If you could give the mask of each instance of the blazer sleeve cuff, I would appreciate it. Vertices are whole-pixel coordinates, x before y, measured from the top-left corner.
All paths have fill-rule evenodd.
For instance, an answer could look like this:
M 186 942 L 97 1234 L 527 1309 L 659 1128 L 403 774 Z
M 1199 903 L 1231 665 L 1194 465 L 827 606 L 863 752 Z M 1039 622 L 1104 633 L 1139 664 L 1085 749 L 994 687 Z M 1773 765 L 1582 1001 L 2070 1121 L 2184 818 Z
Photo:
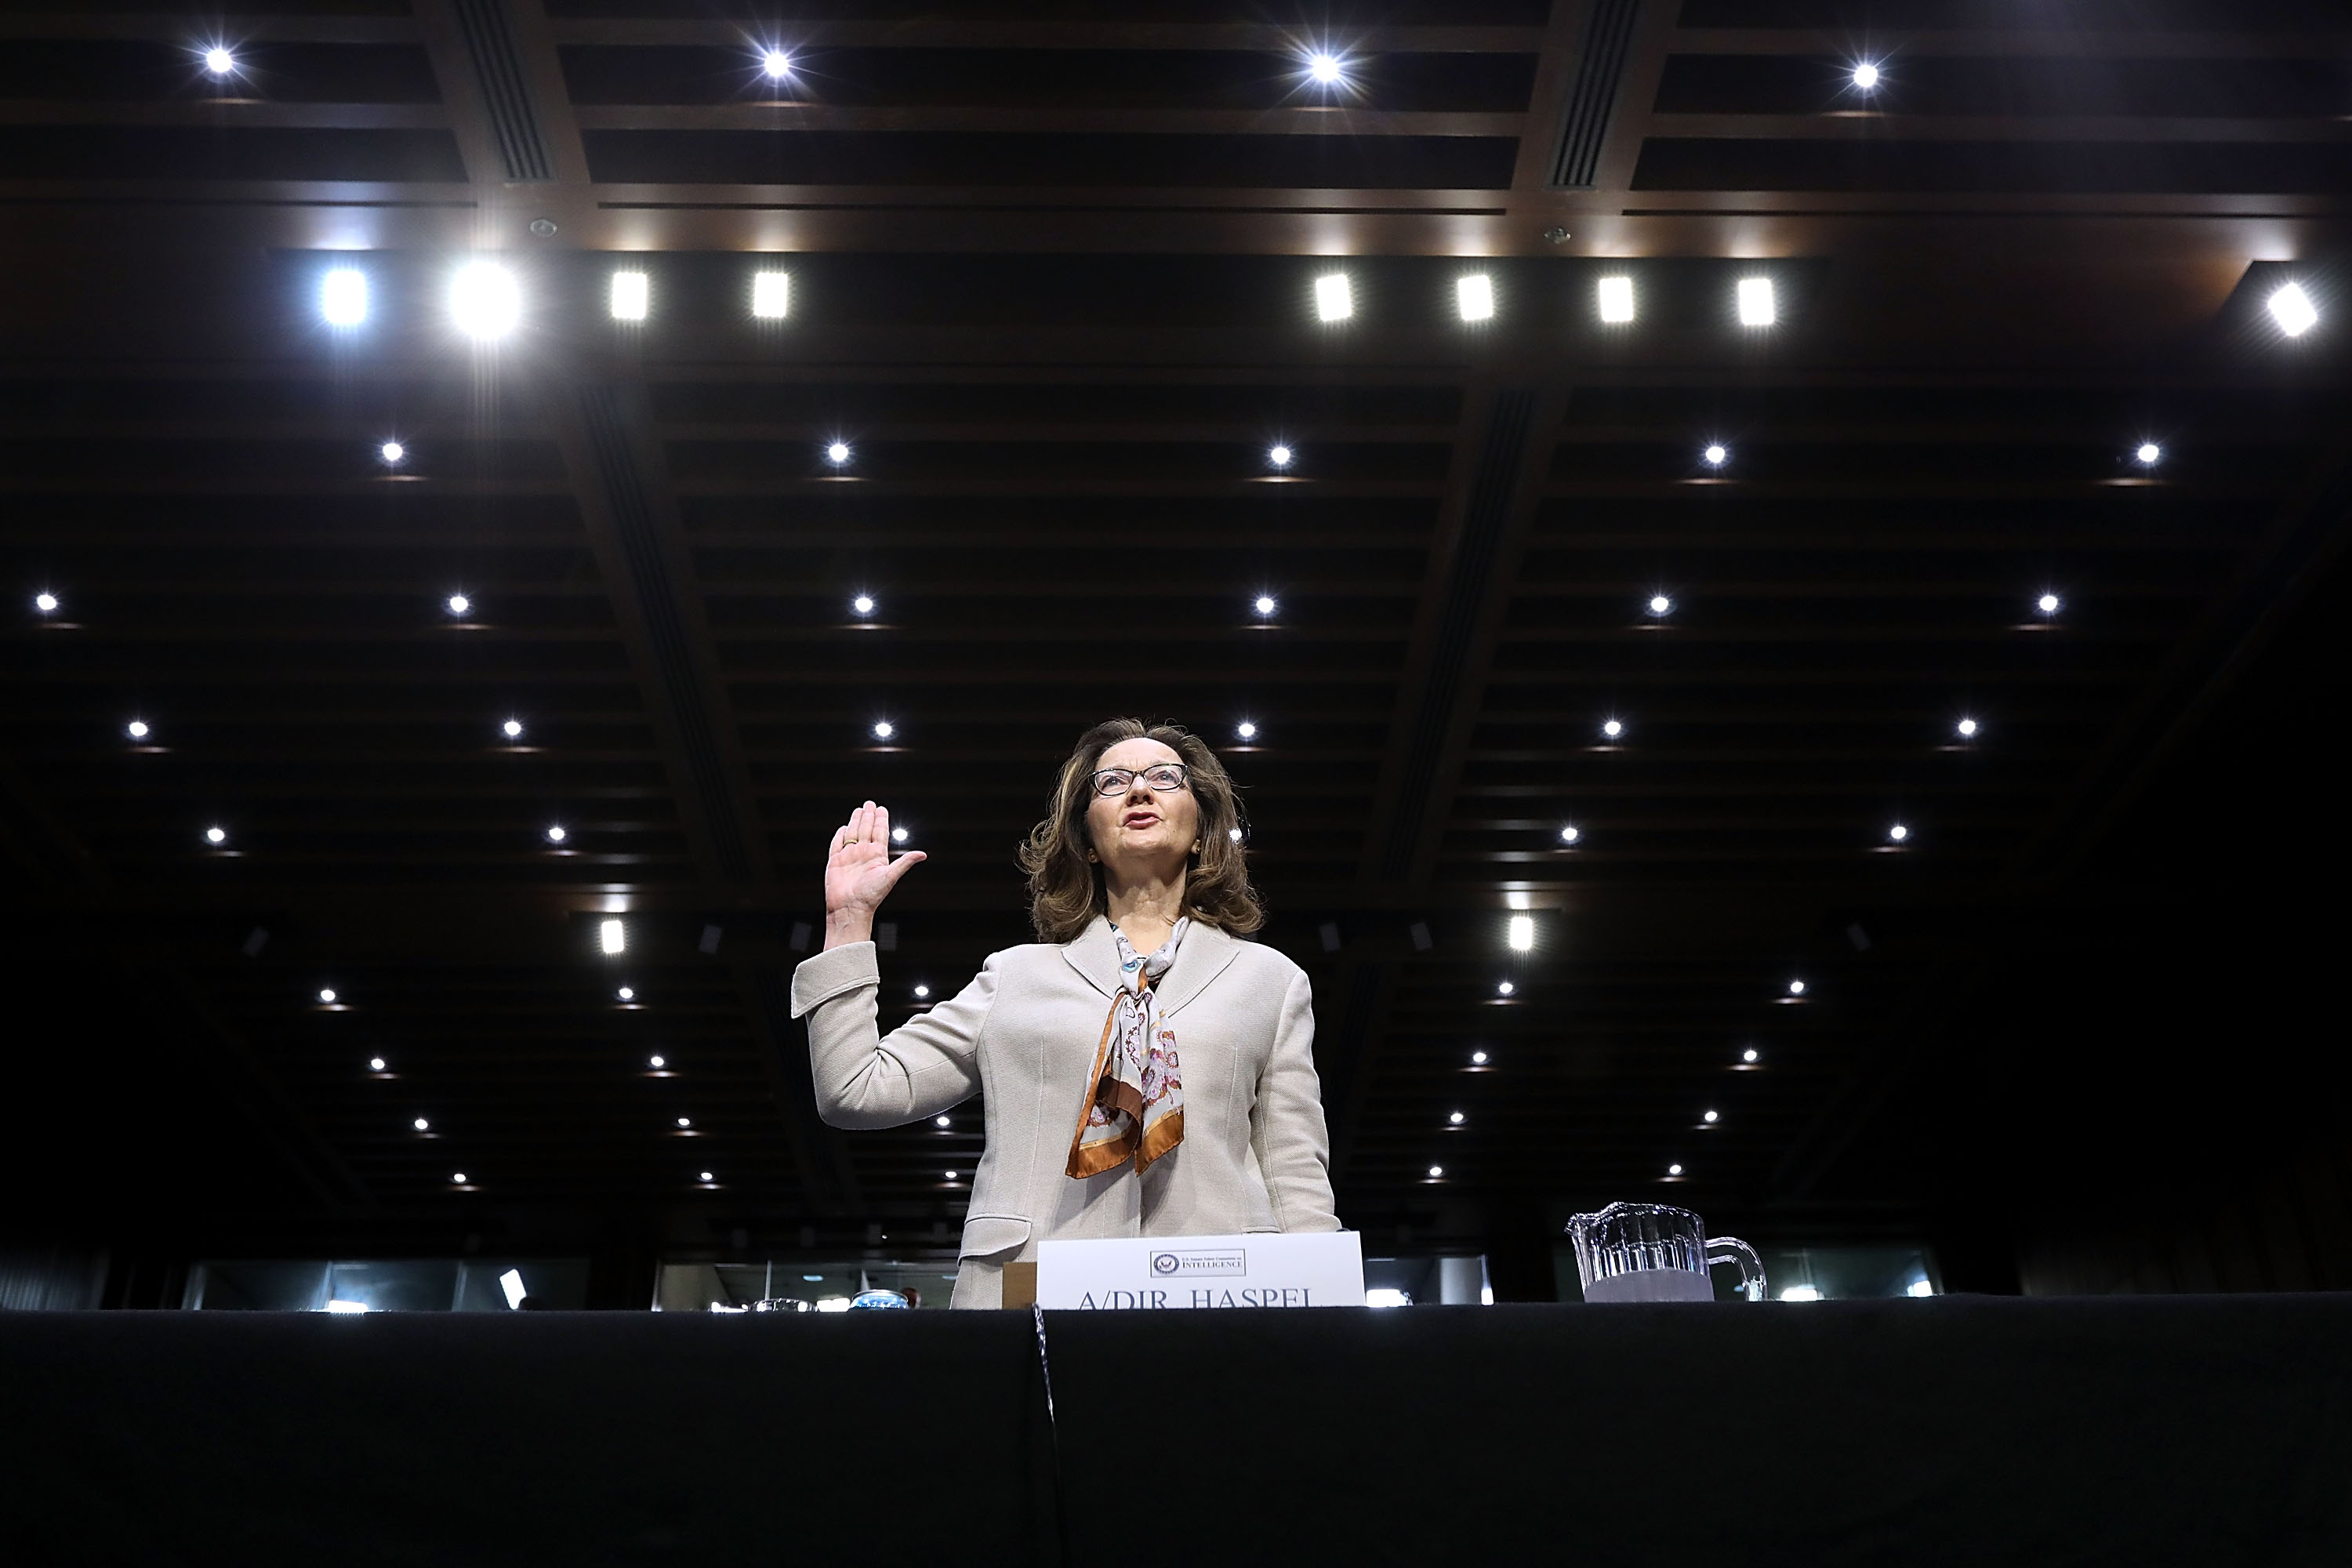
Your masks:
M 808 958 L 795 968 L 792 984 L 791 1018 L 800 1019 L 824 1003 L 869 986 L 879 986 L 876 943 L 868 941 L 845 944 Z

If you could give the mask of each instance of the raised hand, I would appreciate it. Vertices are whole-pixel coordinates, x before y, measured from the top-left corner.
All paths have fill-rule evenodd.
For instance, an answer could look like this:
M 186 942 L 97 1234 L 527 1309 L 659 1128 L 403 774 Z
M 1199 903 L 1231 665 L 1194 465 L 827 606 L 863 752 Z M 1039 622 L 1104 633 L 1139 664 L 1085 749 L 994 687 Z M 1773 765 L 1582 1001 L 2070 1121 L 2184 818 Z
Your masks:
M 825 949 L 871 939 L 875 912 L 908 870 L 927 858 L 922 851 L 908 851 L 893 859 L 889 851 L 889 816 L 887 809 L 868 801 L 852 812 L 847 822 L 834 834 L 824 875 L 826 917 Z

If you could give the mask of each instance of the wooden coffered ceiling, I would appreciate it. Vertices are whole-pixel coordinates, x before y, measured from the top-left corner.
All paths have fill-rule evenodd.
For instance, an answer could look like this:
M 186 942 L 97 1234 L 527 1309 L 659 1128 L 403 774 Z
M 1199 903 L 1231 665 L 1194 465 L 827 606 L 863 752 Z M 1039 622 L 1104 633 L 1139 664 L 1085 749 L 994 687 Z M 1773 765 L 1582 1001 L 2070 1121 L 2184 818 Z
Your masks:
M 847 805 L 887 800 L 931 857 L 895 903 L 884 998 L 900 1013 L 1026 932 L 1012 849 L 1075 732 L 1113 711 L 1180 718 L 1228 749 L 1278 943 L 1314 974 L 1343 1214 L 1374 1232 L 1477 1242 L 1559 1204 L 1680 1191 L 1705 1207 L 1809 1224 L 1915 1223 L 1916 1183 L 1824 1198 L 1819 1184 L 1957 995 L 1998 973 L 2020 923 L 2046 933 L 2116 897 L 2081 870 L 2343 539 L 2347 432 L 2336 272 L 2352 161 L 2352 30 L 2334 5 L 1486 0 L 1286 17 L 1232 5 L 757 9 L 614 0 L 389 0 L 237 11 L 13 4 L 0 13 L 0 559 L 6 563 L 5 825 L 28 962 L 119 988 L 124 1017 L 73 1037 L 92 1094 L 116 1049 L 164 1052 L 232 1109 L 205 1212 L 494 1227 L 561 1208 L 643 1211 L 664 1246 L 734 1229 L 952 1226 L 979 1121 L 848 1137 L 816 1122 L 783 989 L 816 915 L 818 848 Z M 443 298 L 454 267 L 488 255 L 520 279 L 522 322 L 492 350 L 453 334 Z M 318 321 L 319 279 L 338 264 L 367 273 L 371 320 L 341 332 Z M 2290 341 L 2262 308 L 2289 280 L 2320 302 L 2322 326 Z M 608 275 L 648 275 L 648 320 L 607 319 Z M 790 315 L 750 317 L 751 273 L 790 273 Z M 1779 322 L 1741 328 L 1735 285 L 1771 279 Z M 1345 271 L 1356 314 L 1318 321 L 1313 279 Z M 1596 320 L 1601 277 L 1633 279 L 1637 320 Z M 1458 320 L 1455 279 L 1490 277 L 1496 318 Z M 630 951 L 603 956 L 595 922 L 619 912 Z M 1510 912 L 1536 918 L 1532 953 L 1504 946 Z

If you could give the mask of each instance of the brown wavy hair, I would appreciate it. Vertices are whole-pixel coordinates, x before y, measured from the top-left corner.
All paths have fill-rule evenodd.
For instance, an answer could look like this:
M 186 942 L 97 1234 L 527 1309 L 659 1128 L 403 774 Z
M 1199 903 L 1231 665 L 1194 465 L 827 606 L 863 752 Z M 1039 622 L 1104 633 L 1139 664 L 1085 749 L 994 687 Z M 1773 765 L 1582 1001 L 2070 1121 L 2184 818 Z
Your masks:
M 1244 827 L 1235 786 L 1210 746 L 1181 725 L 1118 718 L 1099 722 L 1082 734 L 1061 770 L 1048 816 L 1033 828 L 1018 855 L 1028 879 L 1033 924 L 1040 942 L 1062 944 L 1076 939 L 1108 906 L 1100 866 L 1089 861 L 1086 816 L 1092 796 L 1091 776 L 1107 750 L 1128 739 L 1149 738 L 1171 747 L 1185 763 L 1199 813 L 1200 850 L 1188 858 L 1181 913 L 1236 934 L 1255 931 L 1265 919 L 1246 868 L 1244 846 L 1234 830 Z

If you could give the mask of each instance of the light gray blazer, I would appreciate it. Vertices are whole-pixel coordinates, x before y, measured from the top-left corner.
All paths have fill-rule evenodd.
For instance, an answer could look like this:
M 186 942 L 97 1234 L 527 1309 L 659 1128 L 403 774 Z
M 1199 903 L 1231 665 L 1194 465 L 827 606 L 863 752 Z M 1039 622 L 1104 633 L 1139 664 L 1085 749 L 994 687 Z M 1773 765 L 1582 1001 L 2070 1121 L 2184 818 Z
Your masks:
M 1183 1141 L 1139 1179 L 1129 1164 L 1082 1180 L 1066 1174 L 1067 1152 L 1092 1087 L 1086 1081 L 1118 984 L 1118 962 L 1109 923 L 1100 916 L 1072 943 L 1020 945 L 992 954 L 961 993 L 879 1037 L 876 950 L 872 942 L 850 943 L 807 959 L 793 973 L 792 1015 L 808 1017 L 815 1098 L 824 1121 L 840 1128 L 888 1128 L 935 1116 L 979 1093 L 985 1095 L 985 1149 L 973 1180 L 953 1306 L 1000 1306 L 1003 1264 L 1035 1258 L 1038 1241 L 1055 1238 L 1338 1230 L 1328 1174 L 1328 1140 L 1313 1058 L 1310 986 L 1305 973 L 1280 953 L 1196 921 L 1159 986 L 1165 1018 L 1176 1032 L 1185 1104 Z

